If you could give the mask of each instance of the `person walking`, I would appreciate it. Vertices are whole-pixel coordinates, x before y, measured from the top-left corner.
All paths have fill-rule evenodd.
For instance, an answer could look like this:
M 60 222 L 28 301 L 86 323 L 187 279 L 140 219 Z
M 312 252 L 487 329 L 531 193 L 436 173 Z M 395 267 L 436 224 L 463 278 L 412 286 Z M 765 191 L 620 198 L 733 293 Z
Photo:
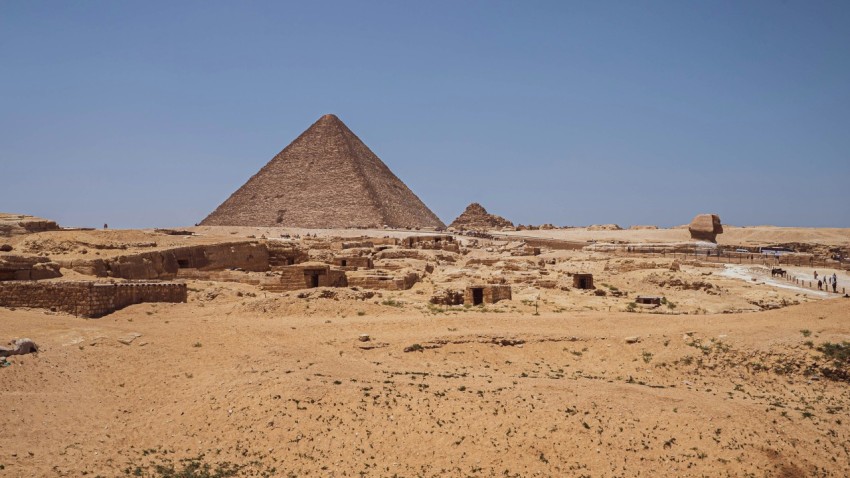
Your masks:
M 818 280 L 817 283 L 818 290 L 822 290 L 822 281 L 820 280 Z
M 817 271 L 814 271 L 814 280 L 817 280 L 818 279 L 818 275 Z
M 834 272 L 832 279 L 832 283 L 833 291 L 835 293 L 837 293 L 837 276 Z

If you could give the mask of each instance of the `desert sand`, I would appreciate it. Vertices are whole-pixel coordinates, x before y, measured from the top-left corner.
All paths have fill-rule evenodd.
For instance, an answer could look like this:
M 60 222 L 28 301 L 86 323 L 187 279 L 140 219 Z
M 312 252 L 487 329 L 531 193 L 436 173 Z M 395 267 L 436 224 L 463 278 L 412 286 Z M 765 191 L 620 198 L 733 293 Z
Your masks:
M 94 320 L 37 308 L 0 308 L 2 340 L 28 336 L 39 344 L 40 353 L 10 357 L 0 372 L 0 417 L 5 425 L 0 440 L 0 476 L 376 476 L 850 476 L 850 396 L 848 364 L 825 355 L 823 345 L 850 341 L 850 299 L 771 279 L 768 267 L 757 264 L 714 264 L 673 257 L 543 249 L 540 255 L 517 255 L 521 242 L 476 240 L 458 235 L 462 253 L 419 249 L 420 258 L 399 259 L 405 267 L 435 266 L 408 290 L 365 291 L 342 287 L 275 293 L 247 283 L 188 280 L 187 303 L 139 303 Z M 319 233 L 321 237 L 408 236 L 410 231 L 319 230 L 196 227 L 194 236 L 164 235 L 149 231 L 47 231 L 7 239 L 17 253 L 41 254 L 57 260 L 115 256 L 179 246 Z M 513 290 L 513 299 L 474 307 L 433 305 L 428 300 L 439 288 L 503 277 Z M 779 230 L 775 228 L 728 228 L 724 242 L 783 243 L 802 241 L 847 246 L 847 230 Z M 615 231 L 518 231 L 574 240 L 680 241 L 685 229 Z M 573 272 L 593 273 L 597 290 L 575 290 L 568 276 Z M 656 308 L 633 307 L 636 295 L 663 295 L 667 304 Z M 64 268 L 62 280 L 86 278 L 83 274 Z M 847 271 L 835 270 L 842 285 L 850 283 Z M 800 266 L 791 272 L 808 276 L 813 271 Z

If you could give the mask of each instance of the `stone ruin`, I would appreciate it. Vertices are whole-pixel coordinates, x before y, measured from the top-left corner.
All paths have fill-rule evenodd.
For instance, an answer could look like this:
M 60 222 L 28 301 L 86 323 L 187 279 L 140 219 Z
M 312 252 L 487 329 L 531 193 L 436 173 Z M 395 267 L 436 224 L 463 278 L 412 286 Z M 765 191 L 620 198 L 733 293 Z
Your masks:
M 577 273 L 573 275 L 573 287 L 577 289 L 583 289 L 587 290 L 595 288 L 593 280 L 593 275 L 588 273 Z
M 241 226 L 323 228 L 379 228 L 385 226 L 397 228 L 445 228 L 444 223 L 335 115 L 324 115 L 276 156 L 199 224 L 206 226 Z
M 510 285 L 498 284 L 474 284 L 466 288 L 464 294 L 464 304 L 475 305 L 488 304 L 494 304 L 502 300 L 511 300 L 512 296 L 512 291 Z
M 21 280 L 40 280 L 61 277 L 60 265 L 45 257 L 17 255 L 0 253 L 0 281 Z
M 309 262 L 301 264 L 283 267 L 269 274 L 269 278 L 260 283 L 263 290 L 274 292 L 280 292 L 322 287 L 345 287 L 349 285 L 345 272 L 334 268 L 324 263 Z
M 454 236 L 448 235 L 427 235 L 423 236 L 410 236 L 401 240 L 401 246 L 412 249 L 437 249 L 455 252 L 459 252 L 459 246 L 456 242 Z
M 488 213 L 484 207 L 478 203 L 472 203 L 465 209 L 463 213 L 452 222 L 449 227 L 458 230 L 470 230 L 477 231 L 500 230 L 504 228 L 514 228 L 513 223 L 502 217 Z
M 693 219 L 688 228 L 692 239 L 702 241 L 716 242 L 716 236 L 719 234 L 724 233 L 719 215 L 715 214 L 699 214 Z
M 42 308 L 60 311 L 83 317 L 100 317 L 130 305 L 146 302 L 187 302 L 187 287 L 185 283 L 108 283 L 92 281 L 0 281 L 0 307 L 25 307 Z
M 5 237 L 49 231 L 59 230 L 60 228 L 55 221 L 27 215 L 3 213 L 0 213 L 0 237 Z

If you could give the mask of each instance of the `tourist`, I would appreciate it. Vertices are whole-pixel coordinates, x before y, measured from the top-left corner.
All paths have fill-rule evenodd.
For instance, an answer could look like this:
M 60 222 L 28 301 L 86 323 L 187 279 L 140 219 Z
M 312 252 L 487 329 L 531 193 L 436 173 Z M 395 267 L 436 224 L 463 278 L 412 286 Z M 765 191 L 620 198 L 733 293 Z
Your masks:
M 833 291 L 835 293 L 837 293 L 837 276 L 834 272 L 832 279 L 832 283 Z
M 822 288 L 822 281 L 820 280 L 819 279 L 817 283 L 818 289 L 819 290 L 823 289 Z
M 814 280 L 817 280 L 818 279 L 818 275 L 817 271 L 814 271 Z

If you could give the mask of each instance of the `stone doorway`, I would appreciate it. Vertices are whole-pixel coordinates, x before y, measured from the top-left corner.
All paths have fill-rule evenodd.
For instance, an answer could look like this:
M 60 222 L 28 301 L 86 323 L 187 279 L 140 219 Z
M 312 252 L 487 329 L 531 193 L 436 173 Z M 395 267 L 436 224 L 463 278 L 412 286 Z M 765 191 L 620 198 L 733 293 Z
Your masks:
M 472 291 L 472 299 L 473 305 L 479 305 L 483 303 L 483 288 L 473 288 Z

